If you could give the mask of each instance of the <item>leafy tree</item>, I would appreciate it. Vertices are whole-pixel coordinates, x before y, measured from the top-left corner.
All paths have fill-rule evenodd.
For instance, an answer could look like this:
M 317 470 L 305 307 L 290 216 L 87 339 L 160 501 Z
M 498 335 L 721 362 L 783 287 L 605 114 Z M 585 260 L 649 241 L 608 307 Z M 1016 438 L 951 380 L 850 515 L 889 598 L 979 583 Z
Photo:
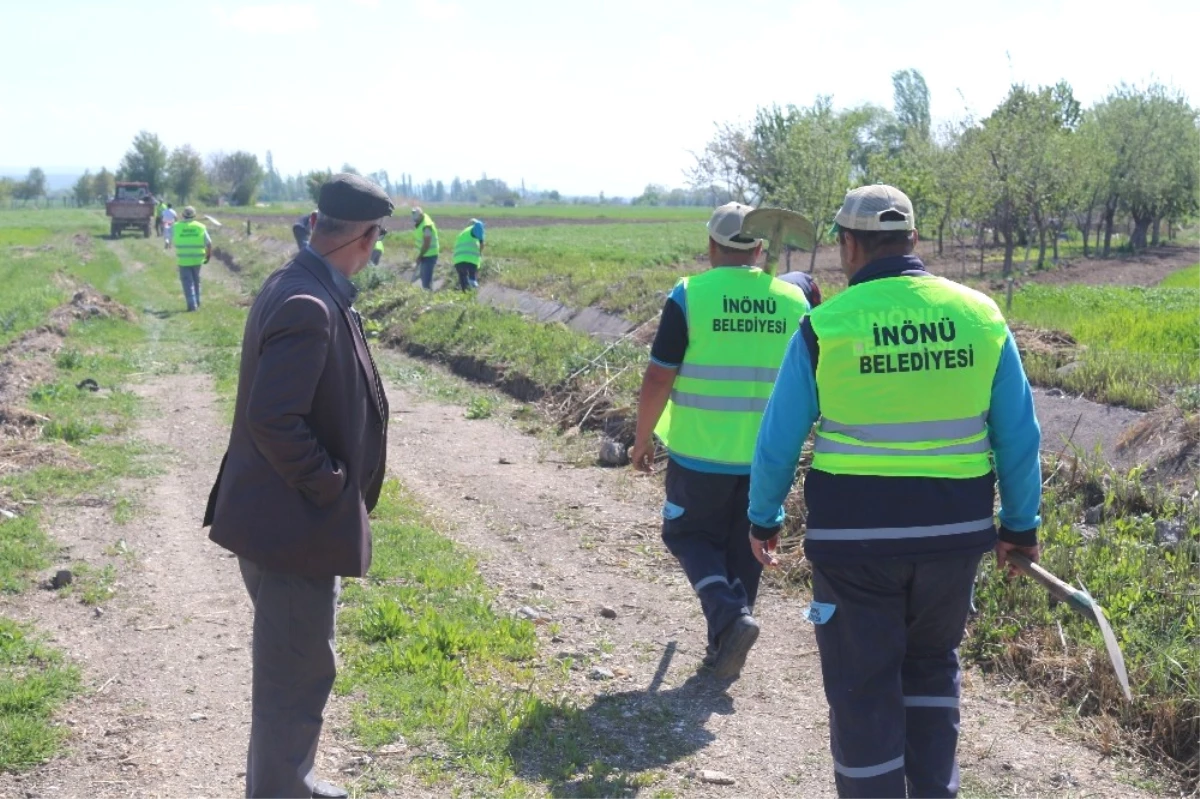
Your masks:
M 129 151 L 124 155 L 118 170 L 118 175 L 121 180 L 135 182 L 146 182 L 152 194 L 158 194 L 164 189 L 168 159 L 168 151 L 156 135 L 142 130 L 136 136 Z
M 288 192 L 283 180 L 274 164 L 272 151 L 267 150 L 265 164 L 265 173 L 261 190 L 262 197 L 267 200 L 291 199 L 287 197 Z
M 85 170 L 85 173 L 75 182 L 72 192 L 75 201 L 78 206 L 86 206 L 91 204 L 95 198 L 94 185 L 93 178 L 89 170 Z
M 203 161 L 199 153 L 190 145 L 186 144 L 175 149 L 170 156 L 167 169 L 167 183 L 177 202 L 186 203 L 194 196 L 198 194 L 201 184 L 205 178 Z
M 211 160 L 208 178 L 211 185 L 221 191 L 233 205 L 243 206 L 253 204 L 264 174 L 256 156 L 250 152 L 239 151 L 228 155 L 216 154 Z
M 305 177 L 305 185 L 308 195 L 314 204 L 318 203 L 321 187 L 332 178 L 332 172 L 327 169 L 323 171 L 313 171 L 308 173 Z
M 105 202 L 115 194 L 115 179 L 112 173 L 109 172 L 106 167 L 102 167 L 95 175 L 92 180 L 92 184 L 93 196 L 98 198 L 101 202 Z
M 1124 208 L 1134 223 L 1129 245 L 1136 249 L 1147 246 L 1147 234 L 1151 226 L 1169 214 L 1173 217 L 1193 212 L 1195 208 L 1196 114 L 1181 94 L 1160 84 L 1153 84 L 1144 89 L 1121 85 L 1096 110 L 1096 119 L 1104 146 L 1110 151 L 1113 164 L 1109 182 L 1109 194 L 1105 207 L 1105 255 L 1109 254 L 1116 210 Z
M 906 136 L 915 136 L 917 140 L 928 140 L 931 128 L 929 89 L 922 74 L 916 69 L 899 70 L 892 75 L 895 118 Z
M 0 177 L 0 202 L 9 202 L 15 193 L 16 185 L 16 181 L 7 177 Z
M 14 198 L 22 200 L 35 200 L 46 195 L 46 179 L 44 171 L 39 166 L 30 169 L 25 179 L 15 185 Z

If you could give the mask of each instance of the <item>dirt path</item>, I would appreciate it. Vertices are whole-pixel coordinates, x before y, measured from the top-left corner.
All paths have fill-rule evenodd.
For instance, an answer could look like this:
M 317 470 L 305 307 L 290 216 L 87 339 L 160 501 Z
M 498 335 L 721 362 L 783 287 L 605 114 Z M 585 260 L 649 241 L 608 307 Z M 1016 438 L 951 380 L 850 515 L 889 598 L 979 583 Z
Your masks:
M 0 775 L 0 797 L 241 796 L 249 718 L 249 662 L 250 606 L 234 559 L 207 540 L 199 522 L 227 433 L 207 376 L 178 375 L 134 387 L 149 406 L 135 435 L 166 455 L 166 471 L 152 479 L 123 486 L 136 497 L 141 510 L 130 524 L 115 525 L 106 507 L 66 506 L 49 510 L 50 535 L 64 548 L 64 560 L 100 563 L 123 541 L 129 562 L 119 564 L 114 597 L 99 612 L 51 591 L 33 591 L 5 607 L 6 614 L 35 621 L 82 671 L 86 691 L 61 713 L 72 730 L 65 755 L 26 775 Z M 326 746 L 326 759 L 338 753 Z M 324 762 L 328 774 L 335 764 Z
M 447 521 L 448 533 L 481 558 L 483 575 L 500 590 L 505 609 L 532 606 L 562 628 L 552 640 L 548 626 L 541 627 L 544 654 L 590 661 L 569 678 L 581 706 L 599 711 L 592 698 L 617 693 L 622 719 L 612 730 L 654 742 L 629 761 L 610 764 L 630 770 L 664 769 L 664 779 L 655 785 L 683 796 L 822 796 L 833 794 L 826 714 L 811 626 L 802 620 L 803 601 L 767 588 L 758 606 L 765 630 L 742 678 L 725 694 L 705 681 L 690 680 L 701 657 L 704 623 L 691 590 L 658 541 L 658 484 L 623 472 L 567 466 L 548 455 L 540 442 L 494 420 L 467 421 L 461 408 L 433 404 L 393 386 L 389 391 L 395 411 L 388 455 L 391 470 Z M 966 790 L 973 795 L 1144 796 L 1122 780 L 1117 766 L 1062 732 L 1059 718 L 1035 707 L 1018 707 L 1000 688 L 974 672 L 966 674 L 961 755 Z M 738 780 L 735 789 L 702 783 L 692 775 L 699 769 L 722 771 Z M 661 714 L 665 710 L 675 727 L 665 746 L 661 737 Z M 592 663 L 613 671 L 613 681 L 592 680 Z M 537 763 L 522 764 L 525 777 L 539 778 Z M 605 604 L 618 611 L 615 620 L 598 615 Z

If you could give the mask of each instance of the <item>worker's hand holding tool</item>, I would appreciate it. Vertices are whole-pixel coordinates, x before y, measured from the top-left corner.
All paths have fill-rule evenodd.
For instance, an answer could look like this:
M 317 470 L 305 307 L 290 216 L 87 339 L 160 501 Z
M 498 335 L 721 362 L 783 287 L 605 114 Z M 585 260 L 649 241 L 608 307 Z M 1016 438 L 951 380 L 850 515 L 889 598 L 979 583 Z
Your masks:
M 653 468 L 654 456 L 654 449 L 653 438 L 645 441 L 635 442 L 630 458 L 635 469 L 645 473 L 651 473 Z
M 775 555 L 779 545 L 780 537 L 778 531 L 770 539 L 762 540 L 754 536 L 753 531 L 750 536 L 750 548 L 755 558 L 766 568 L 774 568 L 778 566 L 779 562 Z
M 1040 555 L 1040 545 L 1021 546 L 998 540 L 995 549 L 997 568 L 1002 569 L 1008 568 L 1006 578 L 1011 579 L 1022 573 L 1017 566 L 1008 559 L 1009 554 L 1014 552 L 1022 554 L 1032 562 L 1038 562 Z

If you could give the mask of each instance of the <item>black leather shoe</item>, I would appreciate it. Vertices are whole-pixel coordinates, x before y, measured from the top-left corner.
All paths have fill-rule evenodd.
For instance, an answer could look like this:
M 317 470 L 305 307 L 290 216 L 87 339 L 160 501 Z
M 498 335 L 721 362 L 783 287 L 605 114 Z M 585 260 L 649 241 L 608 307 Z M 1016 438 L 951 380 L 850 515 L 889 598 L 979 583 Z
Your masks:
M 349 796 L 347 791 L 341 787 L 322 780 L 314 783 L 312 794 L 313 799 L 345 799 Z

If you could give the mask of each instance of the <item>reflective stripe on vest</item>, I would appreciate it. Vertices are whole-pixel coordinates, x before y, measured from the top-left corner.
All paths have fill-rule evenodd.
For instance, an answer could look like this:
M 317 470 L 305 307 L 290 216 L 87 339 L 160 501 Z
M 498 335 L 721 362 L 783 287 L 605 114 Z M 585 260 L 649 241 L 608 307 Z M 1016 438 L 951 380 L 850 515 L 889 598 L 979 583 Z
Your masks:
M 673 454 L 714 465 L 749 467 L 763 414 L 789 341 L 809 307 L 799 288 L 779 281 L 756 268 L 720 267 L 682 280 L 686 298 L 688 347 L 676 376 L 670 401 L 654 431 Z
M 856 541 L 921 538 L 985 531 L 994 526 L 993 518 L 989 517 L 981 520 L 913 527 L 879 528 L 808 528 L 805 533 L 806 540 L 815 541 Z
M 431 235 L 431 241 L 429 249 L 425 253 L 425 257 L 431 257 L 439 254 L 440 246 L 438 231 L 436 225 L 428 214 L 425 214 L 415 230 L 414 235 L 417 253 L 421 252 L 424 242 L 424 229 L 429 228 Z
M 186 220 L 175 223 L 172 227 L 173 245 L 176 252 L 178 266 L 183 267 L 202 265 L 205 257 L 205 248 L 206 229 L 204 225 L 193 220 Z
M 817 431 L 812 468 L 833 474 L 949 478 L 970 478 L 985 475 L 992 469 L 986 420 L 993 381 L 1008 329 L 995 303 L 986 296 L 943 278 L 905 276 L 882 278 L 855 285 L 815 309 L 810 317 L 820 353 L 815 374 L 822 415 Z
M 709 366 L 684 363 L 679 369 L 678 374 L 683 377 L 691 377 L 709 380 L 743 381 L 748 382 L 762 382 L 773 385 L 779 373 L 779 368 L 738 366 Z
M 456 238 L 453 256 L 454 263 L 465 263 L 477 266 L 481 264 L 481 255 L 480 242 L 472 235 L 473 225 L 460 232 Z

